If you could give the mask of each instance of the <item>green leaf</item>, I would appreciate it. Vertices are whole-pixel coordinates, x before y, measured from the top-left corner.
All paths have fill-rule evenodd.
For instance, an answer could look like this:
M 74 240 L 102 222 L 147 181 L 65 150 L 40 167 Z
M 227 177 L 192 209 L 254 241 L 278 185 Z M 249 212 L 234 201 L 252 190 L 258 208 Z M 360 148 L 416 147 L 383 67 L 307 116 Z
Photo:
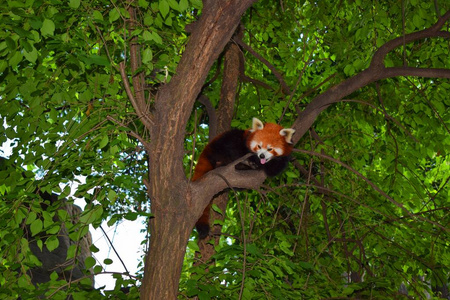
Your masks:
M 120 15 L 119 11 L 115 8 L 111 10 L 109 14 L 109 22 L 112 23 L 118 19 L 119 19 Z
M 179 4 L 179 8 L 180 12 L 183 12 L 187 10 L 189 6 L 189 4 L 188 0 L 180 0 Z
M 33 211 L 31 211 L 28 215 L 26 220 L 26 224 L 28 225 L 35 221 L 37 217 L 37 214 Z
M 147 8 L 149 4 L 148 1 L 144 0 L 138 0 L 138 5 L 143 8 L 145 9 Z
M 45 242 L 45 244 L 47 248 L 50 252 L 58 248 L 59 244 L 59 238 L 58 240 L 57 236 L 50 236 Z
M 80 0 L 69 0 L 69 7 L 70 7 L 74 9 L 78 9 L 78 8 L 80 5 Z
M 152 61 L 153 57 L 153 53 L 151 49 L 149 48 L 148 48 L 144 50 L 142 56 L 142 62 L 145 64 Z
M 160 0 L 159 4 L 159 8 L 160 12 L 164 19 L 168 14 L 170 9 L 168 1 L 164 0 Z
M 23 53 L 23 54 L 27 60 L 31 62 L 31 63 L 35 63 L 38 57 L 38 52 L 36 48 L 34 47 L 32 47 L 32 49 L 29 53 L 26 49 Z
M 100 251 L 99 247 L 98 249 L 93 243 L 89 248 L 92 253 L 96 253 Z
M 54 225 L 45 231 L 47 232 L 45 233 L 50 234 L 55 234 L 59 233 L 60 229 L 61 229 L 60 225 Z
M 413 24 L 414 24 L 416 28 L 422 29 L 424 25 L 424 20 L 420 17 L 421 16 L 416 14 L 416 15 L 413 16 Z
M 41 33 L 44 36 L 53 36 L 54 34 L 55 29 L 55 25 L 53 21 L 49 19 L 44 19 L 43 24 L 42 22 Z
M 108 258 L 105 258 L 107 259 L 103 259 L 105 260 L 103 261 L 105 265 L 109 265 L 113 263 L 113 260 L 112 260 Z
M 103 66 L 110 66 L 110 62 L 108 58 L 106 56 L 92 55 L 89 58 L 89 62 L 95 64 Z
M 152 34 L 148 31 L 147 30 L 142 33 L 142 38 L 146 41 L 148 41 L 152 40 Z
M 103 16 L 101 12 L 97 10 L 94 10 L 93 12 L 93 16 L 94 20 L 104 21 L 102 20 L 104 20 Z
M 43 243 L 41 239 L 38 239 L 36 242 L 37 245 L 41 252 L 42 252 L 43 248 Z
M 194 8 L 198 9 L 202 9 L 203 7 L 203 2 L 200 0 L 192 0 L 190 1 Z
M 39 219 L 35 219 L 30 225 L 30 230 L 32 234 L 32 236 L 34 236 L 42 231 L 43 227 L 43 222 Z
M 161 44 L 162 44 L 162 39 L 158 33 L 154 32 L 152 32 L 152 38 L 156 43 Z
M 54 281 L 58 280 L 59 276 L 57 272 L 55 271 L 54 271 L 50 274 L 50 278 L 53 282 Z
M 69 259 L 67 260 L 74 258 L 77 252 L 78 247 L 77 246 L 79 245 L 75 244 L 71 244 L 73 245 L 70 245 L 67 251 L 67 255 L 66 259 Z
M 96 260 L 91 256 L 90 256 L 85 259 L 85 268 L 88 269 L 92 268 L 96 264 Z
M 108 195 L 107 196 L 108 200 L 112 203 L 114 203 L 117 197 L 117 193 L 113 190 L 112 189 L 108 191 Z
M 106 134 L 102 139 L 99 144 L 99 148 L 101 149 L 105 147 L 108 143 L 109 142 L 109 138 Z
M 9 59 L 9 65 L 14 68 L 15 67 L 21 62 L 23 58 L 22 54 L 18 51 L 16 51 L 13 56 Z
M 127 212 L 124 216 L 124 218 L 131 221 L 135 221 L 137 218 L 139 214 L 135 212 Z
M 101 218 L 103 213 L 103 209 L 101 205 L 97 205 L 92 208 L 88 209 L 87 209 L 83 212 L 80 218 L 80 220 L 79 222 L 85 225 L 91 224 L 97 221 L 101 221 Z
M 8 64 L 9 63 L 5 60 L 0 60 L 0 73 L 1 73 L 7 68 Z
M 94 274 L 100 274 L 103 270 L 102 266 L 98 265 L 97 264 L 94 268 Z
M 175 0 L 165 0 L 168 1 L 170 7 L 175 10 L 178 11 L 180 11 L 179 5 L 177 1 Z

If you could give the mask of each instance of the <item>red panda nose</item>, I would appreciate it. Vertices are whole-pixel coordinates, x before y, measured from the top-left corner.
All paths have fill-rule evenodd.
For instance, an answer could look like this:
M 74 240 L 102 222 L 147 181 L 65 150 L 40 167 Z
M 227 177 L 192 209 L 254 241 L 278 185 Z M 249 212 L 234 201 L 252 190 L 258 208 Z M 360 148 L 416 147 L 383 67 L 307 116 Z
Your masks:
M 265 157 L 265 155 L 264 154 L 260 154 L 259 157 L 259 158 L 264 159 Z

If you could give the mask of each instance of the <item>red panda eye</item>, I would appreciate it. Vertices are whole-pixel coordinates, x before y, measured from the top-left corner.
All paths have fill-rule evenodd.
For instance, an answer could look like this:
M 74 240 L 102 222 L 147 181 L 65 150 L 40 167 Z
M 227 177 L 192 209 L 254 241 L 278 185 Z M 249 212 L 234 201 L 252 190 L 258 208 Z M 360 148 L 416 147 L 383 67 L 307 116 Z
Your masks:
M 256 146 L 258 147 L 256 148 L 261 149 L 261 146 L 259 145 Z
M 273 148 L 268 148 L 267 151 L 269 151 L 269 152 L 273 150 Z

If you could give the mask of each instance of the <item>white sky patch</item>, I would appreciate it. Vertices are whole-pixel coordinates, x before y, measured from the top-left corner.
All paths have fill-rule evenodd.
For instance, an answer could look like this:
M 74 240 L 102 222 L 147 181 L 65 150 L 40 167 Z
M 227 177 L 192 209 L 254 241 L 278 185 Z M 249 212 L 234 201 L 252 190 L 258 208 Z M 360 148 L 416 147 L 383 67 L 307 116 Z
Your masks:
M 92 242 L 100 251 L 91 255 L 96 259 L 98 265 L 103 266 L 103 272 L 113 272 L 110 274 L 100 274 L 95 276 L 95 288 L 99 288 L 105 286 L 105 290 L 113 290 L 115 285 L 115 280 L 112 273 L 121 273 L 125 274 L 127 271 L 132 275 L 136 275 L 139 262 L 143 259 L 144 247 L 140 244 L 145 238 L 145 232 L 140 232 L 145 226 L 145 217 L 139 217 L 134 221 L 122 220 L 109 227 L 106 220 L 101 225 L 103 231 L 100 227 L 96 229 L 90 226 L 90 231 L 92 238 Z M 85 178 L 81 177 L 77 177 L 80 183 L 74 181 L 71 185 L 72 195 L 76 191 L 77 185 L 85 183 Z M 86 203 L 84 199 L 74 197 L 74 204 L 80 207 L 84 210 Z M 104 264 L 104 260 L 108 258 L 114 262 L 108 265 Z M 117 253 L 121 257 L 118 259 Z M 127 276 L 122 276 L 127 280 Z M 111 242 L 114 248 L 111 246 Z

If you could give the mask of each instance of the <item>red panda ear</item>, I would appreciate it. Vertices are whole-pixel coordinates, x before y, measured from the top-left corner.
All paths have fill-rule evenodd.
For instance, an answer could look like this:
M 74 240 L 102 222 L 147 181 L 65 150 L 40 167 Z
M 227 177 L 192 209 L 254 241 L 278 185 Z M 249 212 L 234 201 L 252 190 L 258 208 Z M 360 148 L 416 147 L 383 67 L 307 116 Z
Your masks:
M 280 130 L 279 134 L 282 136 L 284 136 L 287 143 L 292 144 L 292 137 L 295 132 L 295 130 L 291 128 L 285 128 L 281 130 Z
M 254 132 L 258 130 L 262 130 L 264 128 L 264 124 L 259 119 L 255 118 L 253 118 L 252 123 L 252 129 L 249 131 Z

